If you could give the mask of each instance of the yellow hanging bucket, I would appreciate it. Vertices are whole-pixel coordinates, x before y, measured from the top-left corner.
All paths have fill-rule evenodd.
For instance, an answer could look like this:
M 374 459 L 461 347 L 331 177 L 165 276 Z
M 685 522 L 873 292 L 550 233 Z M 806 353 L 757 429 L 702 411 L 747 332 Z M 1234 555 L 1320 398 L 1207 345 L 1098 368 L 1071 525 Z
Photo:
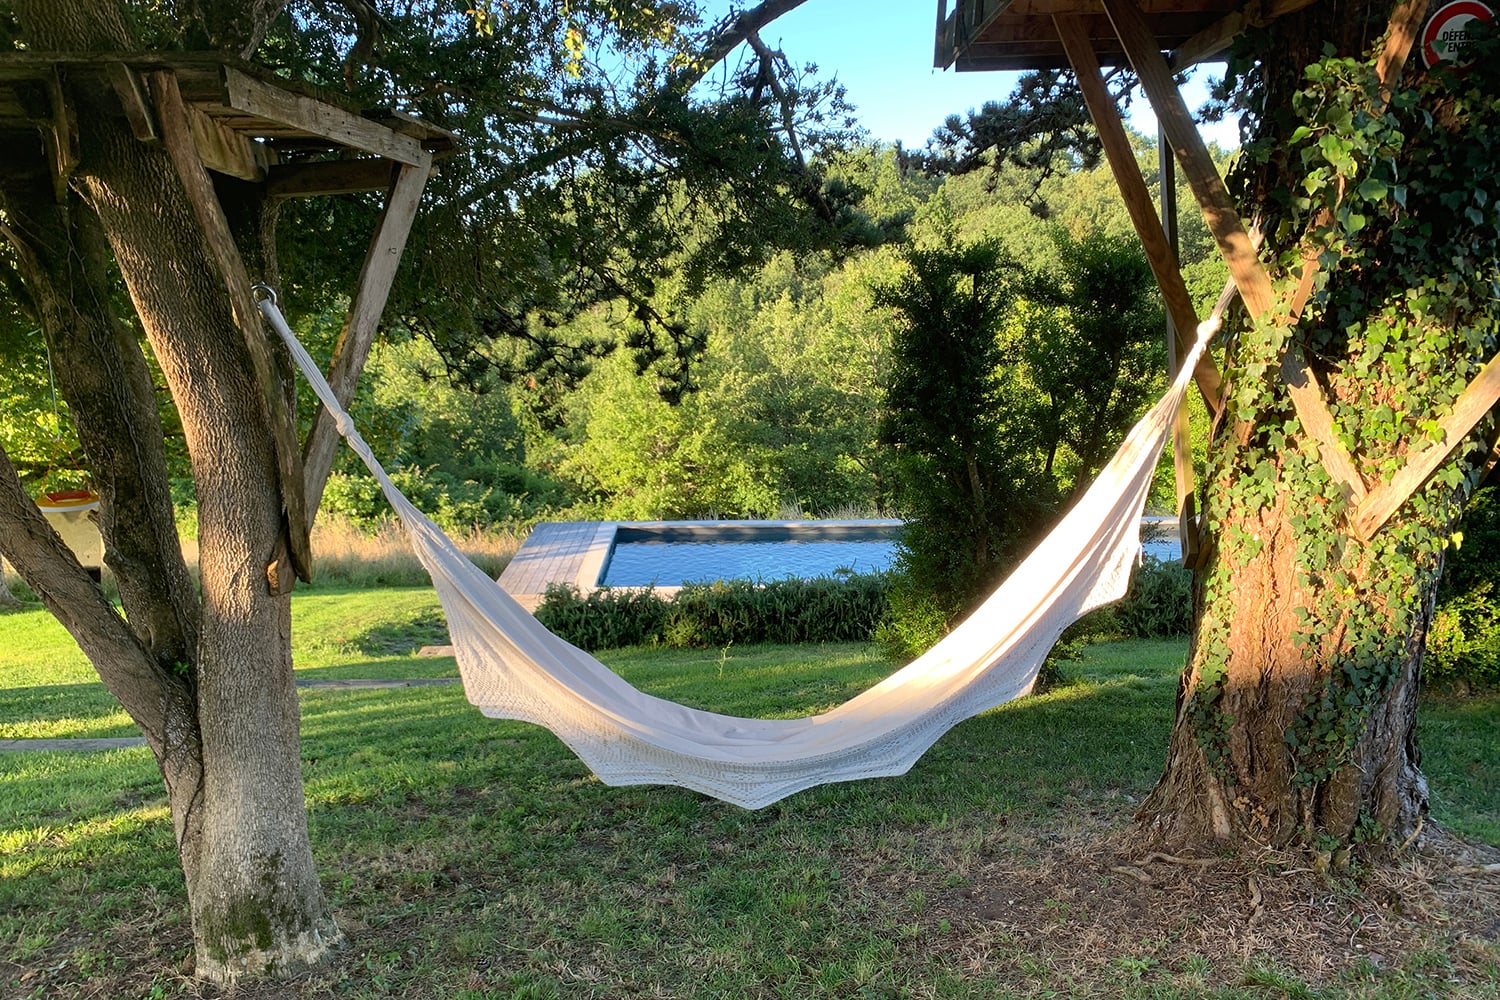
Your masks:
M 100 498 L 89 489 L 45 493 L 36 500 L 38 508 L 56 532 L 74 553 L 79 562 L 97 581 L 101 576 L 103 564 L 103 540 L 96 523 L 89 513 L 98 509 Z

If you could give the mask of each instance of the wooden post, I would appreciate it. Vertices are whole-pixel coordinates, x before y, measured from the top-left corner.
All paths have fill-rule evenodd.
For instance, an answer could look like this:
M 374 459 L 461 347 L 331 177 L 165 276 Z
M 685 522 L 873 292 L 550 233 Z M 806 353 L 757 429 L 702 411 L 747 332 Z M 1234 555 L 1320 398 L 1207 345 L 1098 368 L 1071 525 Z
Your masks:
M 1174 416 L 1172 435 L 1175 495 L 1180 545 L 1183 565 L 1190 570 L 1197 570 L 1202 550 L 1200 525 L 1196 514 L 1192 461 L 1189 412 L 1186 405 L 1181 405 Z M 1178 255 L 1180 251 L 1176 195 L 1175 163 L 1164 134 L 1158 129 L 1157 149 L 1160 211 L 1162 226 L 1173 254 Z M 1165 336 L 1169 377 L 1175 379 L 1181 366 L 1179 335 L 1171 316 L 1167 314 Z
M 387 201 L 363 263 L 357 288 L 335 347 L 328 381 L 341 405 L 348 407 L 364 367 L 431 168 L 431 155 L 424 153 L 421 162 L 414 165 L 401 164 L 389 191 Z M 338 445 L 338 434 L 333 420 L 327 410 L 319 406 L 307 438 L 303 459 L 307 503 L 305 524 L 310 528 L 314 520 Z
M 1408 456 L 1406 464 L 1390 480 L 1368 495 L 1356 509 L 1355 524 L 1365 538 L 1374 534 L 1415 490 L 1419 489 L 1481 419 L 1500 401 L 1500 355 L 1487 363 L 1465 389 L 1446 416 L 1440 422 L 1441 436 L 1423 448 Z
M 272 590 L 284 594 L 293 586 L 293 573 L 305 581 L 311 581 L 312 563 L 304 490 L 303 470 L 293 413 L 278 386 L 273 358 L 253 300 L 249 278 L 210 178 L 196 150 L 188 115 L 175 75 L 170 70 L 151 73 L 151 85 L 162 139 L 184 185 L 190 203 L 209 244 L 216 265 L 226 285 L 235 321 L 244 338 L 274 441 L 282 503 L 286 513 L 285 541 L 291 572 L 287 572 L 279 553 L 266 570 Z
M 1258 262 L 1256 250 L 1206 148 L 1158 46 L 1135 0 L 1103 0 L 1107 13 L 1178 160 L 1239 289 L 1241 298 L 1252 317 L 1267 317 L 1275 299 L 1269 277 Z M 1282 373 L 1301 424 L 1318 444 L 1322 464 L 1350 501 L 1357 502 L 1365 497 L 1366 486 L 1334 430 L 1331 414 L 1316 379 L 1298 350 L 1291 348 L 1283 358 Z

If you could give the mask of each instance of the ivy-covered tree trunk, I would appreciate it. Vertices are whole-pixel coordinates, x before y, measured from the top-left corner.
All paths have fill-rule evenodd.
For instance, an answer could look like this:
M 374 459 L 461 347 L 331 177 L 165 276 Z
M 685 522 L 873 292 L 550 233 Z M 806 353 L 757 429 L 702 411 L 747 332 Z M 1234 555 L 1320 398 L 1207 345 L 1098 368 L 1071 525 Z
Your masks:
M 18 260 L 33 312 L 46 334 L 62 392 L 75 415 L 100 495 L 107 561 L 118 582 L 126 620 L 111 608 L 44 524 L 0 452 L 0 524 L 6 555 L 80 644 L 147 738 L 165 780 L 192 918 L 198 975 L 222 982 L 248 975 L 295 973 L 322 961 L 341 938 L 313 868 L 301 778 L 299 715 L 291 665 L 289 599 L 269 586 L 266 571 L 282 542 L 285 516 L 263 398 L 210 249 L 167 151 L 136 139 L 127 123 L 81 91 L 64 90 L 77 123 L 79 157 L 60 206 L 50 184 L 9 177 L 4 187 L 4 230 Z M 135 336 L 112 315 L 112 257 L 180 413 L 199 499 L 200 595 L 188 576 L 178 548 L 152 383 Z M 114 4 L 60 5 L 51 0 L 15 0 L 13 6 L 30 47 L 40 51 L 133 51 L 125 12 Z
M 1210 542 L 1197 587 L 1198 628 L 1182 683 L 1166 772 L 1140 813 L 1147 834 L 1171 844 L 1260 843 L 1338 852 L 1358 843 L 1401 844 L 1421 831 L 1428 804 L 1414 729 L 1422 657 L 1445 547 L 1494 445 L 1493 412 L 1476 423 L 1458 418 L 1468 401 L 1481 414 L 1494 403 L 1480 392 L 1462 395 L 1500 347 L 1500 319 L 1493 289 L 1500 257 L 1500 111 L 1500 49 L 1486 37 L 1472 43 L 1470 66 L 1428 70 L 1416 55 L 1383 90 L 1378 57 L 1384 41 L 1365 29 L 1386 22 L 1390 4 L 1324 2 L 1276 23 L 1252 42 L 1262 58 L 1244 82 L 1264 134 L 1249 146 L 1236 178 L 1243 202 L 1262 211 L 1274 305 L 1236 333 L 1226 369 L 1229 398 L 1212 440 L 1202 502 Z M 1397 475 L 1432 447 L 1447 453 L 1443 463 L 1381 523 L 1378 501 L 1407 494 Z M 1305 359 L 1332 428 L 1319 443 L 1306 403 L 1293 403 L 1296 359 Z M 1341 477 L 1336 452 L 1346 457 L 1354 474 Z

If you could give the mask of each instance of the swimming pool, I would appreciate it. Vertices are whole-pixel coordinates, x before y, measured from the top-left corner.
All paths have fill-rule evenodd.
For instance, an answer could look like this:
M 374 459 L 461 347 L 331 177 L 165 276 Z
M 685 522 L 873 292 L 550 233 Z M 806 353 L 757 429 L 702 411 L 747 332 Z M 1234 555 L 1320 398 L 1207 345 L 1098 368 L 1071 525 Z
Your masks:
M 601 586 L 677 586 L 685 583 L 723 579 L 771 579 L 831 577 L 847 572 L 870 573 L 886 570 L 894 564 L 900 521 L 869 521 L 865 522 L 715 522 L 619 526 L 598 581 Z
M 621 587 L 652 586 L 669 594 L 688 581 L 740 578 L 770 580 L 834 575 L 845 569 L 866 573 L 889 568 L 894 563 L 896 538 L 902 523 L 896 520 L 827 521 L 545 522 L 537 525 L 501 575 L 499 584 L 528 610 L 536 608 L 550 586 L 566 585 L 586 594 L 602 586 Z M 1180 558 L 1175 518 L 1145 518 L 1141 527 L 1146 554 L 1165 560 Z

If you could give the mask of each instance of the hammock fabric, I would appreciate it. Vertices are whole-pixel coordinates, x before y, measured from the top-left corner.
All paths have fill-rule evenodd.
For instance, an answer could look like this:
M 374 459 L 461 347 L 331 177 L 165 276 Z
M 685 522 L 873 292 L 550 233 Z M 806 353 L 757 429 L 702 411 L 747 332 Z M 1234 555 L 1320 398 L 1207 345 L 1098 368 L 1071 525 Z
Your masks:
M 553 731 L 606 785 L 673 784 L 750 809 L 763 807 L 802 789 L 831 782 L 904 774 L 939 737 L 959 722 L 1031 691 L 1044 658 L 1065 627 L 1091 609 L 1123 597 L 1140 550 L 1139 522 L 1161 450 L 1206 339 L 1206 329 L 1164 398 L 1144 416 L 1085 494 L 1034 551 L 972 615 L 924 655 L 865 692 L 826 713 L 793 720 L 744 719 L 690 708 L 638 691 L 595 658 L 552 634 L 476 566 L 396 488 L 338 403 L 315 362 L 295 338 L 271 296 L 259 303 L 348 443 L 373 473 L 406 528 L 415 553 L 431 577 L 446 615 L 467 699 L 486 716 L 528 721 Z

